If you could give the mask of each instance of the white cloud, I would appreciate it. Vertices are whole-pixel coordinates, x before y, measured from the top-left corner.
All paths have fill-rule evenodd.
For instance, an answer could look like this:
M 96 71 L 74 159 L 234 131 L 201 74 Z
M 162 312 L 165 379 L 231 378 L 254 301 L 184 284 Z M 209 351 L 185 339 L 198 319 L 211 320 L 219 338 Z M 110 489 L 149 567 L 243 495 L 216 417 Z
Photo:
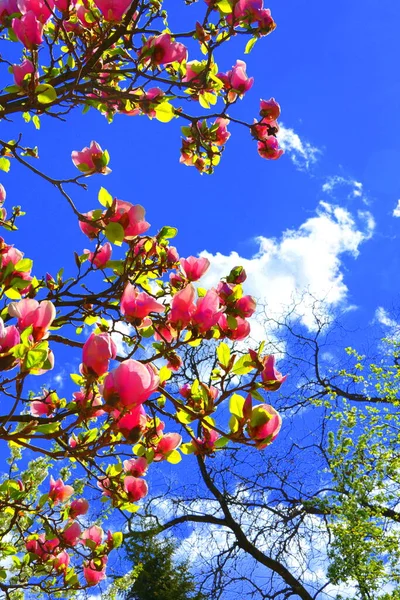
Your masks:
M 397 202 L 397 204 L 393 211 L 392 215 L 395 217 L 400 217 L 400 198 Z
M 297 133 L 293 129 L 280 125 L 280 129 L 277 135 L 280 145 L 289 156 L 298 169 L 303 170 L 309 169 L 312 164 L 316 162 L 320 150 L 308 142 L 302 141 Z
M 349 188 L 349 191 L 347 195 L 347 199 L 360 199 L 366 204 L 370 203 L 365 193 L 362 183 L 352 178 L 335 175 L 328 178 L 322 187 L 322 191 L 330 195 L 333 195 L 337 193 L 337 188 L 340 187 L 345 188 Z
M 215 285 L 220 278 L 226 276 L 233 267 L 241 265 L 245 268 L 248 277 L 244 285 L 246 292 L 256 297 L 260 303 L 267 305 L 269 316 L 280 316 L 284 310 L 295 302 L 300 303 L 298 315 L 306 326 L 312 328 L 314 321 L 312 304 L 315 300 L 323 300 L 326 307 L 334 306 L 346 300 L 348 288 L 344 280 L 342 257 L 346 254 L 356 259 L 361 244 L 372 236 L 374 228 L 374 221 L 370 212 L 360 211 L 355 216 L 345 209 L 325 202 L 321 202 L 314 216 L 308 219 L 296 230 L 286 230 L 279 239 L 262 237 L 255 238 L 259 246 L 258 252 L 250 258 L 241 257 L 236 251 L 226 255 L 219 253 L 213 255 L 205 250 L 201 254 L 210 259 L 211 267 L 201 282 L 207 287 Z M 313 296 L 307 303 L 303 298 L 307 292 Z

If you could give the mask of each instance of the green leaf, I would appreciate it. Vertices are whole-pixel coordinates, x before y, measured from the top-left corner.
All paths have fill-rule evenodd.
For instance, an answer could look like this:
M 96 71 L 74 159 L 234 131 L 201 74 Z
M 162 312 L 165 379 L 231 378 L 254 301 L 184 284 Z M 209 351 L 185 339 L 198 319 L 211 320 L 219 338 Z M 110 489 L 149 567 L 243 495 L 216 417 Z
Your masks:
M 175 116 L 174 107 L 168 102 L 162 102 L 162 103 L 155 107 L 156 119 L 160 121 L 160 122 L 167 123 L 171 121 Z
M 214 444 L 215 448 L 222 448 L 226 446 L 228 444 L 229 440 L 229 439 L 225 437 L 220 437 Z
M 38 115 L 34 115 L 32 118 L 32 121 L 36 129 L 39 130 L 40 128 L 40 119 Z
M 225 14 L 231 14 L 232 12 L 232 7 L 230 2 L 228 1 L 230 0 L 220 0 L 216 5 L 221 12 Z
M 10 168 L 10 162 L 7 158 L 3 157 L 1 157 L 0 160 L 0 170 L 5 172 L 9 172 Z
M 103 187 L 101 187 L 98 194 L 98 200 L 101 205 L 108 208 L 108 207 L 112 206 L 113 202 L 113 198 L 111 194 Z
M 165 366 L 164 366 L 160 369 L 159 373 L 159 377 L 160 381 L 161 384 L 168 380 L 172 377 L 172 373 L 170 369 L 169 369 Z
M 57 99 L 57 93 L 54 87 L 49 84 L 40 84 L 35 88 L 35 92 L 37 95 L 37 99 L 39 103 L 44 104 L 49 104 L 53 102 Z
M 116 532 L 112 534 L 113 546 L 114 549 L 119 547 L 122 545 L 123 541 L 123 536 L 122 532 Z
M 225 343 L 221 342 L 217 349 L 217 356 L 220 363 L 225 367 L 227 367 L 229 363 L 230 359 L 230 350 L 229 346 Z
M 253 48 L 258 39 L 259 38 L 253 37 L 247 42 L 244 53 L 247 54 L 249 54 Z
M 105 234 L 108 240 L 112 243 L 118 246 L 121 246 L 124 239 L 125 233 L 123 227 L 118 223 L 114 222 L 110 222 L 106 227 Z
M 22 259 L 16 263 L 14 267 L 15 272 L 16 271 L 23 272 L 27 272 L 31 271 L 33 265 L 33 261 L 30 259 Z
M 254 369 L 254 367 L 252 363 L 251 355 L 247 354 L 242 356 L 235 362 L 233 369 L 233 373 L 237 375 L 243 375 L 248 373 Z
M 46 350 L 39 350 L 36 349 L 28 351 L 24 361 L 24 367 L 26 370 L 37 369 L 43 366 L 47 358 L 48 354 Z
M 229 409 L 232 415 L 241 419 L 243 418 L 243 408 L 245 401 L 243 397 L 238 394 L 233 394 L 230 399 L 229 405 Z
M 21 298 L 21 294 L 15 289 L 11 288 L 6 290 L 5 290 L 4 294 L 5 292 L 6 297 L 12 300 L 20 300 Z
M 174 464 L 178 464 L 180 461 L 181 463 L 182 458 L 181 454 L 176 450 L 174 450 L 169 453 L 168 454 L 166 458 L 169 463 Z
M 37 427 L 36 431 L 39 433 L 45 434 L 49 434 L 54 433 L 59 430 L 61 424 L 57 423 L 47 423 L 49 424 L 44 424 Z
M 169 239 L 173 238 L 177 235 L 178 231 L 177 228 L 169 226 L 164 226 L 158 233 L 156 238 L 160 241 L 164 239 Z

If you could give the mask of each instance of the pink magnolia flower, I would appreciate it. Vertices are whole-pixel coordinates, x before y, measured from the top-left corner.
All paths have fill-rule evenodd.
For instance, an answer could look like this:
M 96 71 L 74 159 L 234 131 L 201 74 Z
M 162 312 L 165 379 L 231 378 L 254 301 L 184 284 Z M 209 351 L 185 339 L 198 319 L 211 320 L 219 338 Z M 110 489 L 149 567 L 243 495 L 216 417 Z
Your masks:
M 79 391 L 73 393 L 73 397 L 79 408 L 79 414 L 83 417 L 87 416 L 91 418 L 97 417 L 102 415 L 106 412 L 101 408 L 98 409 L 94 407 L 102 407 L 102 401 L 100 396 L 96 395 L 91 391 L 87 391 L 83 389 Z
M 179 261 L 179 255 L 177 250 L 174 246 L 170 246 L 167 250 L 167 262 L 169 265 L 173 265 Z
M 13 15 L 11 14 L 17 13 L 19 12 L 18 3 L 17 5 L 17 0 L 0 0 L 0 20 L 3 20 L 3 17 Z
M 275 369 L 275 358 L 272 354 L 268 356 L 264 357 L 263 362 L 264 368 L 261 373 L 261 377 L 265 388 L 270 391 L 275 391 L 279 389 L 286 379 L 287 379 L 288 375 L 283 376 L 280 372 Z
M 18 302 L 13 302 L 9 304 L 8 309 L 9 315 L 18 319 L 18 327 L 21 332 L 32 325 L 33 326 L 32 335 L 35 342 L 48 337 L 48 330 L 52 323 L 56 315 L 56 310 L 53 304 L 49 301 L 45 301 L 39 302 L 33 299 L 24 299 Z
M 79 498 L 81 499 L 77 499 L 72 502 L 69 508 L 69 513 L 68 515 L 70 519 L 74 519 L 79 516 L 85 515 L 88 511 L 89 507 L 89 504 L 87 500 L 83 498 Z
M 86 581 L 89 586 L 93 586 L 96 585 L 105 578 L 106 574 L 106 566 L 108 558 L 107 556 L 102 556 L 104 557 L 94 559 L 85 564 L 83 570 L 83 574 Z
M 112 171 L 107 167 L 109 160 L 109 156 L 107 151 L 103 151 L 99 144 L 92 140 L 90 147 L 86 147 L 81 151 L 72 151 L 71 157 L 74 164 L 79 170 L 87 176 L 96 173 L 100 173 L 106 175 Z
M 280 106 L 273 97 L 269 100 L 260 100 L 260 114 L 265 122 L 270 123 L 276 121 L 280 115 Z
M 125 460 L 123 463 L 125 472 L 135 477 L 141 477 L 147 473 L 148 467 L 148 463 L 145 457 L 138 457 L 140 458 Z
M 70 6 L 70 5 L 74 5 L 76 4 L 76 0 L 54 0 L 55 7 L 60 11 L 60 12 L 65 13 L 69 10 Z
M 66 570 L 68 566 L 70 561 L 70 557 L 68 553 L 64 550 L 63 551 L 59 553 L 55 556 L 53 564 L 55 569 L 58 571 L 62 571 Z
M 104 533 L 103 529 L 96 525 L 94 525 L 89 528 L 85 530 L 81 536 L 82 544 L 91 546 L 92 544 L 86 542 L 88 541 L 92 542 L 96 546 L 101 545 L 103 539 Z
M 236 18 L 245 18 L 251 21 L 250 23 L 257 19 L 259 12 L 263 6 L 263 0 L 239 0 L 235 7 L 234 14 Z
M 140 51 L 140 57 L 145 60 L 150 60 L 152 65 L 162 65 L 169 64 L 173 62 L 182 62 L 187 59 L 187 49 L 183 44 L 172 41 L 170 33 L 165 33 L 158 36 L 155 36 L 148 39 Z
M 235 317 L 236 324 L 236 328 L 234 329 L 229 326 L 226 315 L 222 314 L 219 319 L 218 323 L 223 333 L 230 339 L 239 341 L 245 339 L 249 335 L 250 331 L 250 323 L 244 319 L 240 317 Z
M 182 436 L 177 433 L 168 433 L 163 435 L 161 439 L 158 443 L 154 451 L 154 461 L 158 462 L 166 459 L 169 453 L 178 448 L 182 442 Z
M 218 73 L 218 78 L 224 83 L 224 87 L 228 90 L 228 99 L 231 101 L 235 100 L 237 96 L 242 97 L 246 92 L 250 90 L 254 82 L 254 78 L 249 78 L 246 73 L 246 62 L 239 60 L 237 60 L 235 65 L 226 74 L 222 73 Z
M 198 438 L 192 442 L 194 449 L 194 455 L 205 455 L 213 453 L 215 450 L 215 442 L 219 439 L 219 435 L 216 431 L 211 429 L 203 428 L 203 434 L 202 438 Z
M 1 206 L 5 201 L 6 197 L 6 191 L 3 185 L 1 183 L 0 185 L 0 202 Z
M 116 200 L 116 204 L 115 209 L 116 211 L 114 216 L 110 218 L 110 222 L 117 222 L 124 228 L 124 240 L 129 241 L 139 235 L 143 234 L 149 229 L 150 225 L 149 223 L 145 221 L 145 209 L 140 205 L 132 205 L 131 203 L 119 200 Z
M 247 427 L 250 438 L 256 440 L 258 448 L 263 448 L 270 444 L 277 436 L 281 428 L 282 420 L 280 416 L 272 406 L 265 404 L 254 406 L 251 414 L 250 421 Z
M 109 373 L 104 382 L 103 395 L 106 403 L 112 406 L 118 405 L 133 408 L 145 402 L 156 390 L 159 384 L 159 378 L 154 368 L 148 364 L 143 364 L 132 359 L 128 359 L 120 364 L 117 368 Z
M 150 315 L 150 313 L 163 313 L 166 308 L 145 292 L 138 292 L 137 288 L 128 282 L 121 297 L 121 313 L 129 319 L 137 319 L 141 320 Z
M 108 371 L 110 359 L 115 359 L 117 352 L 117 348 L 109 333 L 104 333 L 98 334 L 92 333 L 84 345 L 82 353 L 82 373 L 86 375 L 92 375 L 99 377 Z
M 225 144 L 231 135 L 228 131 L 227 127 L 231 120 L 218 117 L 215 122 L 212 128 L 213 133 L 215 137 L 214 142 L 217 146 L 221 146 Z M 217 128 L 214 130 L 215 125 Z
M 196 281 L 200 279 L 206 272 L 210 266 L 210 262 L 206 257 L 196 258 L 190 255 L 187 259 L 181 258 L 179 262 L 184 273 L 186 277 L 189 281 Z
M 5 327 L 2 319 L 0 317 L 0 353 L 6 353 L 10 350 L 16 345 L 20 343 L 20 335 L 18 330 L 15 326 L 11 326 Z
M 221 315 L 220 304 L 220 300 L 217 292 L 213 288 L 206 293 L 204 297 L 198 299 L 195 311 L 192 316 L 192 322 L 197 325 L 198 330 L 202 333 L 209 331 L 214 325 L 216 325 Z
M 15 84 L 21 87 L 23 87 L 28 81 L 32 81 L 30 77 L 25 80 L 26 75 L 35 73 L 35 69 L 33 63 L 28 59 L 24 59 L 20 65 L 16 64 L 12 65 L 12 70 L 14 78 Z
M 276 137 L 272 135 L 261 141 L 258 141 L 257 146 L 258 152 L 261 157 L 270 160 L 275 160 L 281 157 L 284 152 L 283 149 L 279 149 L 279 143 Z
M 53 502 L 53 504 L 57 504 L 60 502 L 64 502 L 69 499 L 74 492 L 74 488 L 69 485 L 65 485 L 61 478 L 55 481 L 51 475 L 50 480 L 50 484 L 49 497 Z
M 83 253 L 88 255 L 88 260 L 98 268 L 104 268 L 111 257 L 112 253 L 112 245 L 108 242 L 101 246 L 98 247 L 95 252 L 91 252 L 85 249 Z
M 148 493 L 148 487 L 146 481 L 143 479 L 132 476 L 125 476 L 124 483 L 124 489 L 130 502 L 136 502 L 141 499 L 145 497 Z
M 57 407 L 55 400 L 55 394 L 51 393 L 47 393 L 42 397 L 32 401 L 30 407 L 30 411 L 33 416 L 40 416 L 44 415 L 49 416 L 54 412 Z
M 76 546 L 81 535 L 81 528 L 77 522 L 73 522 L 73 523 L 67 526 L 61 534 L 62 540 L 63 538 L 64 543 L 70 546 Z
M 133 0 L 95 0 L 96 5 L 102 13 L 106 21 L 121 22 L 123 17 L 123 16 L 131 4 Z
M 103 477 L 97 481 L 97 488 L 98 486 L 101 491 L 102 489 L 102 495 L 105 496 L 111 497 L 111 493 L 110 489 L 112 486 L 110 479 L 106 477 Z
M 163 341 L 167 343 L 171 343 L 171 342 L 176 336 L 176 332 L 168 326 L 159 325 L 155 325 L 155 332 L 154 336 L 155 340 L 159 341 Z
M 27 49 L 31 50 L 40 45 L 43 41 L 42 32 L 43 34 L 43 25 L 36 17 L 33 11 L 30 10 L 23 15 L 20 19 L 16 18 L 12 19 L 12 29 L 18 39 Z
M 255 299 L 251 296 L 243 296 L 235 302 L 235 308 L 238 312 L 240 316 L 246 318 L 251 317 L 254 313 L 256 309 L 256 303 Z
M 98 234 L 100 230 L 98 226 L 79 220 L 79 226 L 82 232 L 90 239 L 95 239 Z M 87 213 L 82 213 L 83 216 L 98 223 L 98 219 L 93 219 L 93 215 L 94 211 L 90 211 Z M 101 219 L 98 224 L 101 225 Z
M 48 0 L 44 1 L 42 0 L 17 0 L 19 10 L 23 15 L 30 11 L 32 11 L 39 22 L 40 21 L 43 25 L 51 17 L 54 6 L 54 0 Z
M 54 538 L 46 541 L 46 534 L 41 534 L 38 536 L 33 538 L 29 538 L 25 541 L 25 545 L 27 552 L 34 554 L 43 561 L 46 562 L 50 557 L 54 550 L 59 546 L 60 542 L 58 538 Z
M 171 303 L 171 310 L 168 317 L 169 321 L 180 329 L 182 329 L 190 323 L 192 316 L 196 309 L 194 303 L 195 291 L 193 285 L 189 284 L 182 290 L 173 296 Z
M 271 15 L 271 11 L 268 9 L 260 10 L 257 16 L 258 26 L 259 33 L 264 36 L 272 32 L 276 28 L 276 24 L 274 20 Z
M 114 417 L 116 418 L 115 427 L 126 439 L 129 443 L 136 443 L 140 438 L 146 428 L 147 418 L 146 413 L 142 405 L 140 405 L 130 410 L 130 411 L 118 419 L 119 412 L 114 410 Z

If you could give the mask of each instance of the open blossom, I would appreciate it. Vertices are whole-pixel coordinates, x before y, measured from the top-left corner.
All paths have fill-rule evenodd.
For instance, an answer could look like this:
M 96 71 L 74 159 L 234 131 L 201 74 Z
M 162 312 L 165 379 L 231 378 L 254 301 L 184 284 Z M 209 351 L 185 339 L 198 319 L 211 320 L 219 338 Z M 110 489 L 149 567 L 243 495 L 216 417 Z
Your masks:
M 124 478 L 124 489 L 130 502 L 136 502 L 141 499 L 145 497 L 148 493 L 148 488 L 146 480 L 129 475 Z
M 276 438 L 281 428 L 282 420 L 280 416 L 272 406 L 265 404 L 254 406 L 251 414 L 250 421 L 247 427 L 250 438 L 257 441 L 257 448 L 264 448 Z
M 192 444 L 194 448 L 194 455 L 203 455 L 210 454 L 215 451 L 215 442 L 219 439 L 219 435 L 216 431 L 211 429 L 203 428 L 203 434 L 202 438 L 198 438 L 193 440 Z
M 62 539 L 64 543 L 70 546 L 76 546 L 78 542 L 81 535 L 81 528 L 77 522 L 73 522 L 73 523 L 68 525 L 61 534 Z
M 225 144 L 231 135 L 228 131 L 227 127 L 231 120 L 218 117 L 213 125 L 216 126 L 216 130 L 212 126 L 212 130 L 215 137 L 214 142 L 217 146 L 221 146 Z
M 173 41 L 169 33 L 163 33 L 163 34 L 149 38 L 141 49 L 140 54 L 141 59 L 150 61 L 152 65 L 162 65 L 169 64 L 173 62 L 183 62 L 187 57 L 187 49 L 183 44 Z
M 154 461 L 160 461 L 165 460 L 170 452 L 177 449 L 180 445 L 182 441 L 182 436 L 177 433 L 168 433 L 163 435 L 161 439 L 158 443 L 154 451 Z
M 41 535 L 29 538 L 25 541 L 25 545 L 27 552 L 34 554 L 43 561 L 46 562 L 50 557 L 54 550 L 59 547 L 60 542 L 58 538 L 47 540 L 45 534 L 39 534 Z
M 222 314 L 219 318 L 218 323 L 223 333 L 230 339 L 239 341 L 245 339 L 249 335 L 250 331 L 250 323 L 244 319 L 240 317 L 235 317 L 236 327 L 234 328 L 229 325 L 226 315 Z
M 81 499 L 77 499 L 72 502 L 69 508 L 69 513 L 68 515 L 70 519 L 74 519 L 79 516 L 85 515 L 87 513 L 89 506 L 89 504 L 87 500 L 83 498 L 79 498 Z
M 51 475 L 50 480 L 50 484 L 49 497 L 53 502 L 54 504 L 58 504 L 59 502 L 63 502 L 69 499 L 74 492 L 74 488 L 69 485 L 65 485 L 61 478 L 55 481 Z
M 280 106 L 273 97 L 269 100 L 260 100 L 260 114 L 263 118 L 264 121 L 270 123 L 276 121 L 280 115 Z
M 196 309 L 194 304 L 195 292 L 194 287 L 190 284 L 173 296 L 171 303 L 171 310 L 168 318 L 171 323 L 182 329 L 190 323 L 192 316 Z
M 200 332 L 204 333 L 210 330 L 215 325 L 216 325 L 221 315 L 220 304 L 220 300 L 217 292 L 213 288 L 206 293 L 204 297 L 198 299 L 195 310 L 192 316 L 192 321 L 197 327 Z
M 30 11 L 32 11 L 37 19 L 44 24 L 51 17 L 54 6 L 54 0 L 18 0 L 18 6 L 19 10 L 23 15 Z
M 135 286 L 129 283 L 127 283 L 121 298 L 121 313 L 129 319 L 139 319 L 141 320 L 147 317 L 152 313 L 164 313 L 165 307 L 145 292 L 139 292 Z
M 113 22 L 121 22 L 123 17 L 123 16 L 131 4 L 133 0 L 95 0 L 96 5 L 102 13 L 105 19 L 105 20 Z
M 272 354 L 268 356 L 264 357 L 263 362 L 264 369 L 261 373 L 261 377 L 265 388 L 270 391 L 274 391 L 278 390 L 285 381 L 289 375 L 282 376 L 280 372 L 275 369 L 275 358 Z
M 140 205 L 132 205 L 131 203 L 119 200 L 116 200 L 115 207 L 115 214 L 110 219 L 111 222 L 117 222 L 124 228 L 124 241 L 130 241 L 135 237 L 144 233 L 150 228 L 150 224 L 145 221 L 145 209 Z
M 101 408 L 95 408 L 97 407 L 101 407 L 103 403 L 99 395 L 95 395 L 91 390 L 87 390 L 81 389 L 80 391 L 72 393 L 74 400 L 77 404 L 79 411 L 80 416 L 97 417 L 103 415 L 105 411 Z
M 88 540 L 98 546 L 102 543 L 104 532 L 102 528 L 96 525 L 94 525 L 84 531 L 81 537 L 82 542 L 84 545 L 88 545 L 87 542 Z
M 30 411 L 33 416 L 40 416 L 44 415 L 49 416 L 54 412 L 57 407 L 57 403 L 55 401 L 57 397 L 54 393 L 50 393 L 46 392 L 44 396 L 38 399 L 34 399 L 30 405 Z
M 48 330 L 52 323 L 56 315 L 56 311 L 54 305 L 49 301 L 45 301 L 39 302 L 33 299 L 24 299 L 18 302 L 13 302 L 9 304 L 8 309 L 9 315 L 18 319 L 18 328 L 21 332 L 32 325 L 32 336 L 36 342 L 48 336 Z
M 83 574 L 86 581 L 89 586 L 93 586 L 96 585 L 105 578 L 106 574 L 106 566 L 108 558 L 107 556 L 102 556 L 104 557 L 94 559 L 85 564 L 83 568 Z
M 126 460 L 123 462 L 124 470 L 126 473 L 135 477 L 141 477 L 147 473 L 148 467 L 148 463 L 145 457 L 138 457 L 140 458 Z
M 35 73 L 35 69 L 33 63 L 28 59 L 24 59 L 20 65 L 14 63 L 11 68 L 13 73 L 14 79 L 15 84 L 21 87 L 28 81 L 32 81 L 30 77 L 25 81 L 24 80 L 26 75 Z
M 31 50 L 40 45 L 43 41 L 43 25 L 36 17 L 33 11 L 30 10 L 24 14 L 20 19 L 16 18 L 12 19 L 12 29 L 18 39 L 27 49 Z
M 123 416 L 119 418 L 119 411 L 114 411 L 113 415 L 115 419 L 115 429 L 123 435 L 129 443 L 136 443 L 140 438 L 146 428 L 147 418 L 146 413 L 142 405 L 139 405 L 123 415 Z
M 68 566 L 70 561 L 70 557 L 68 553 L 64 550 L 56 555 L 54 559 L 53 565 L 56 570 L 58 571 L 62 571 L 66 570 Z
M 18 7 L 17 0 L 0 0 L 0 21 L 2 21 L 4 16 L 9 16 L 15 13 L 18 13 L 19 11 Z
M 100 246 L 93 252 L 85 249 L 83 253 L 88 255 L 88 260 L 98 268 L 104 268 L 111 257 L 112 251 L 112 245 L 108 242 L 101 246 Z
M 3 319 L 0 318 L 0 353 L 6 353 L 12 348 L 20 342 L 20 335 L 18 330 L 15 326 L 11 326 L 5 327 L 4 324 Z
M 256 309 L 256 303 L 255 299 L 251 296 L 246 295 L 237 300 L 235 304 L 235 308 L 241 317 L 247 318 L 251 317 L 254 313 Z
M 261 157 L 270 160 L 275 160 L 281 157 L 284 152 L 283 149 L 279 148 L 279 143 L 276 137 L 271 135 L 261 141 L 258 141 L 257 146 L 258 152 Z
M 228 99 L 233 102 L 237 96 L 242 97 L 246 92 L 250 90 L 254 82 L 254 78 L 248 78 L 246 71 L 246 62 L 237 59 L 236 63 L 228 73 L 219 73 L 218 77 L 224 84 L 225 89 L 228 90 Z
M 186 277 L 189 281 L 197 281 L 206 273 L 210 266 L 210 262 L 206 257 L 197 258 L 190 256 L 187 258 L 181 258 L 179 262 L 184 273 Z
M 74 164 L 79 170 L 87 176 L 96 173 L 107 174 L 112 171 L 107 167 L 109 160 L 109 156 L 107 151 L 103 151 L 99 144 L 93 140 L 89 146 L 80 151 L 72 151 L 71 157 Z
M 148 364 L 143 364 L 132 359 L 128 359 L 120 364 L 119 366 L 108 374 L 104 382 L 103 392 L 103 396 L 107 404 L 114 406 L 119 405 L 132 408 L 144 403 L 152 394 L 157 388 L 159 384 L 159 378 L 154 368 Z
M 82 232 L 90 239 L 94 239 L 98 234 L 100 230 L 98 226 L 91 224 L 85 221 L 79 221 L 79 226 Z M 93 219 L 93 215 L 94 211 L 90 211 L 87 213 L 82 213 L 83 216 L 90 220 L 92 220 L 100 225 L 101 225 L 101 220 Z
M 86 375 L 90 374 L 99 377 L 108 371 L 110 359 L 115 359 L 117 352 L 117 348 L 115 343 L 111 338 L 110 334 L 106 333 L 96 334 L 92 333 L 84 345 L 82 353 L 82 372 Z

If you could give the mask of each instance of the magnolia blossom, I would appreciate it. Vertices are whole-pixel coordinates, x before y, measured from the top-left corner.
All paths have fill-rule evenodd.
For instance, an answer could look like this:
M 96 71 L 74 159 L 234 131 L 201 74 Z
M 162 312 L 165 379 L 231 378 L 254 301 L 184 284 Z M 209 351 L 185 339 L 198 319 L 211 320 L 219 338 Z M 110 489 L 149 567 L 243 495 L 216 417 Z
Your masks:
M 277 120 L 280 115 L 280 106 L 273 97 L 269 100 L 260 100 L 260 114 L 265 122 L 271 123 Z
M 175 450 L 179 447 L 182 442 L 182 436 L 177 433 L 170 433 L 163 435 L 154 450 L 154 461 L 161 461 L 166 459 L 169 453 Z
M 81 535 L 81 528 L 77 522 L 73 522 L 73 523 L 68 525 L 64 530 L 61 535 L 62 538 L 65 544 L 71 546 L 76 546 Z
M 264 368 L 261 373 L 261 377 L 265 388 L 270 391 L 275 391 L 279 389 L 286 379 L 287 379 L 288 375 L 283 376 L 280 372 L 275 369 L 275 358 L 272 354 L 264 358 L 263 363 Z
M 34 537 L 29 538 L 25 541 L 25 545 L 27 552 L 34 554 L 43 561 L 46 562 L 50 557 L 54 550 L 59 547 L 60 541 L 58 538 L 47 540 L 45 534 L 41 534 Z
M 198 299 L 195 310 L 192 316 L 192 321 L 197 327 L 200 332 L 204 333 L 210 330 L 215 325 L 216 325 L 221 315 L 220 304 L 218 293 L 213 288 L 206 293 L 204 297 Z
M 250 90 L 254 82 L 254 78 L 249 78 L 246 73 L 246 63 L 241 60 L 237 60 L 236 63 L 228 73 L 219 73 L 218 77 L 224 84 L 225 89 L 228 90 L 228 101 L 234 101 L 237 96 L 242 97 L 246 92 Z
M 20 19 L 16 18 L 12 19 L 12 29 L 18 39 L 27 49 L 31 50 L 40 45 L 43 41 L 43 25 L 36 17 L 33 11 L 31 10 L 23 14 Z
M 55 481 L 51 475 L 50 480 L 50 489 L 48 494 L 50 499 L 53 501 L 53 504 L 57 504 L 60 502 L 64 502 L 69 499 L 74 492 L 74 488 L 69 485 L 65 485 L 61 478 Z
M 33 400 L 30 405 L 30 411 L 33 416 L 40 416 L 44 415 L 49 416 L 54 412 L 57 407 L 57 402 L 56 404 L 57 397 L 55 393 L 50 393 L 46 392 L 46 394 L 40 398 Z
M 39 302 L 33 299 L 24 299 L 18 302 L 13 302 L 9 304 L 8 309 L 9 315 L 18 319 L 18 327 L 21 332 L 32 325 L 32 336 L 35 342 L 48 337 L 48 330 L 56 315 L 56 311 L 54 305 L 49 301 L 45 301 Z
M 210 266 L 210 262 L 206 257 L 196 258 L 190 255 L 187 259 L 181 258 L 179 262 L 184 273 L 186 277 L 189 281 L 197 281 L 206 273 Z
M 11 68 L 13 73 L 14 79 L 15 84 L 21 87 L 26 83 L 25 79 L 26 75 L 35 73 L 35 69 L 33 63 L 28 59 L 24 59 L 20 65 L 14 63 Z M 26 80 L 31 81 L 30 77 Z
M 117 352 L 117 346 L 108 333 L 94 334 L 93 332 L 84 345 L 82 353 L 82 373 L 86 375 L 93 375 L 99 377 L 108 371 L 110 359 L 115 359 Z
M 214 125 L 216 128 L 214 131 L 214 126 L 212 129 L 215 137 L 214 142 L 216 145 L 221 146 L 225 144 L 231 135 L 228 131 L 227 127 L 231 120 L 219 117 L 215 121 Z
M 70 561 L 70 557 L 68 553 L 64 550 L 56 555 L 54 559 L 53 565 L 56 570 L 58 571 L 62 571 L 66 570 L 68 566 Z
M 150 224 L 145 221 L 145 209 L 140 205 L 132 205 L 131 203 L 119 200 L 116 200 L 115 205 L 115 215 L 110 218 L 110 222 L 117 222 L 124 228 L 124 240 L 129 241 L 139 235 L 143 234 L 150 228 Z
M 109 160 L 108 152 L 103 150 L 97 142 L 91 141 L 90 147 L 86 147 L 79 151 L 72 151 L 71 157 L 74 164 L 79 170 L 87 176 L 96 173 L 107 174 L 112 171 L 107 167 Z
M 215 442 L 219 439 L 219 435 L 216 431 L 211 429 L 203 428 L 203 434 L 202 438 L 196 438 L 192 443 L 194 450 L 194 455 L 203 455 L 210 454 L 215 451 Z
M 123 17 L 123 16 L 131 4 L 133 0 L 94 0 L 96 5 L 102 13 L 105 19 L 105 20 L 113 22 L 121 22 Z
M 81 389 L 80 391 L 72 393 L 74 400 L 77 404 L 79 409 L 79 413 L 81 416 L 96 417 L 103 415 L 105 411 L 101 408 L 98 409 L 94 407 L 101 407 L 103 403 L 99 395 L 95 395 L 91 390 L 87 391 L 88 390 Z
M 104 532 L 102 528 L 96 525 L 95 525 L 85 530 L 81 536 L 82 543 L 85 545 L 91 545 L 88 541 L 93 543 L 95 546 L 99 546 L 102 542 L 104 534 Z
M 6 196 L 6 191 L 3 185 L 1 183 L 0 185 L 0 204 L 3 204 L 5 202 Z
M 134 407 L 144 403 L 152 394 L 157 388 L 159 384 L 159 378 L 154 368 L 148 364 L 144 364 L 132 359 L 128 359 L 120 364 L 117 368 L 109 373 L 104 381 L 103 396 L 107 404 L 111 406 L 115 406 L 119 404 L 126 407 Z
M 22 14 L 26 14 L 27 12 L 32 11 L 37 19 L 44 24 L 51 17 L 54 6 L 54 0 L 17 0 L 19 10 Z
M 3 319 L 0 318 L 0 353 L 6 353 L 10 350 L 16 345 L 20 343 L 20 335 L 18 330 L 15 326 L 11 326 L 5 327 L 4 324 Z
M 81 498 L 73 501 L 70 506 L 68 515 L 70 519 L 73 519 L 79 516 L 85 515 L 87 513 L 89 506 L 89 504 L 87 500 L 83 498 Z
M 182 329 L 190 323 L 192 316 L 196 309 L 194 304 L 195 292 L 194 287 L 190 284 L 173 296 L 171 303 L 171 310 L 169 314 L 168 319 L 171 323 L 181 329 Z
M 83 574 L 86 581 L 89 586 L 93 586 L 96 585 L 105 578 L 106 574 L 106 566 L 108 558 L 107 556 L 103 556 L 103 557 L 92 560 L 85 564 L 83 570 Z
M 115 429 L 121 433 L 129 443 L 136 443 L 140 438 L 146 427 L 147 418 L 146 413 L 142 405 L 139 405 L 123 415 L 123 416 L 119 418 L 119 411 L 114 411 L 115 425 Z
M 127 283 L 121 298 L 121 313 L 129 319 L 139 319 L 141 320 L 149 316 L 150 313 L 163 313 L 166 308 L 145 292 L 139 292 L 135 286 L 129 283 Z
M 276 137 L 271 135 L 267 137 L 262 141 L 258 141 L 257 146 L 258 152 L 261 157 L 270 160 L 275 160 L 281 157 L 284 153 L 283 149 L 279 149 L 279 143 Z
M 255 299 L 251 296 L 246 295 L 242 297 L 235 302 L 235 308 L 241 317 L 249 318 L 254 314 L 256 307 L 256 303 Z
M 140 458 L 126 460 L 123 462 L 124 470 L 127 473 L 135 477 L 141 477 L 147 473 L 148 467 L 148 463 L 145 457 L 138 457 Z
M 146 480 L 129 475 L 124 478 L 124 489 L 130 502 L 136 502 L 141 499 L 145 497 L 148 493 L 148 488 Z
M 112 253 L 112 245 L 108 242 L 103 245 L 104 246 L 99 246 L 93 253 L 85 248 L 84 253 L 88 255 L 88 260 L 98 268 L 104 268 L 111 257 Z M 87 223 L 83 225 L 88 225 Z
M 172 41 L 171 35 L 168 33 L 163 33 L 163 34 L 149 38 L 141 50 L 140 55 L 142 59 L 149 60 L 154 65 L 162 65 L 169 64 L 173 62 L 183 62 L 187 57 L 187 48 L 181 43 Z
M 240 317 L 235 317 L 234 320 L 236 324 L 235 328 L 231 327 L 228 322 L 226 314 L 222 314 L 219 318 L 218 323 L 223 333 L 230 339 L 239 341 L 245 339 L 249 335 L 250 331 L 250 323 L 244 319 Z
M 261 449 L 270 444 L 277 436 L 281 428 L 282 420 L 280 416 L 272 406 L 266 404 L 262 404 L 254 407 L 251 414 L 250 421 L 247 427 L 250 438 L 257 441 L 257 447 Z

